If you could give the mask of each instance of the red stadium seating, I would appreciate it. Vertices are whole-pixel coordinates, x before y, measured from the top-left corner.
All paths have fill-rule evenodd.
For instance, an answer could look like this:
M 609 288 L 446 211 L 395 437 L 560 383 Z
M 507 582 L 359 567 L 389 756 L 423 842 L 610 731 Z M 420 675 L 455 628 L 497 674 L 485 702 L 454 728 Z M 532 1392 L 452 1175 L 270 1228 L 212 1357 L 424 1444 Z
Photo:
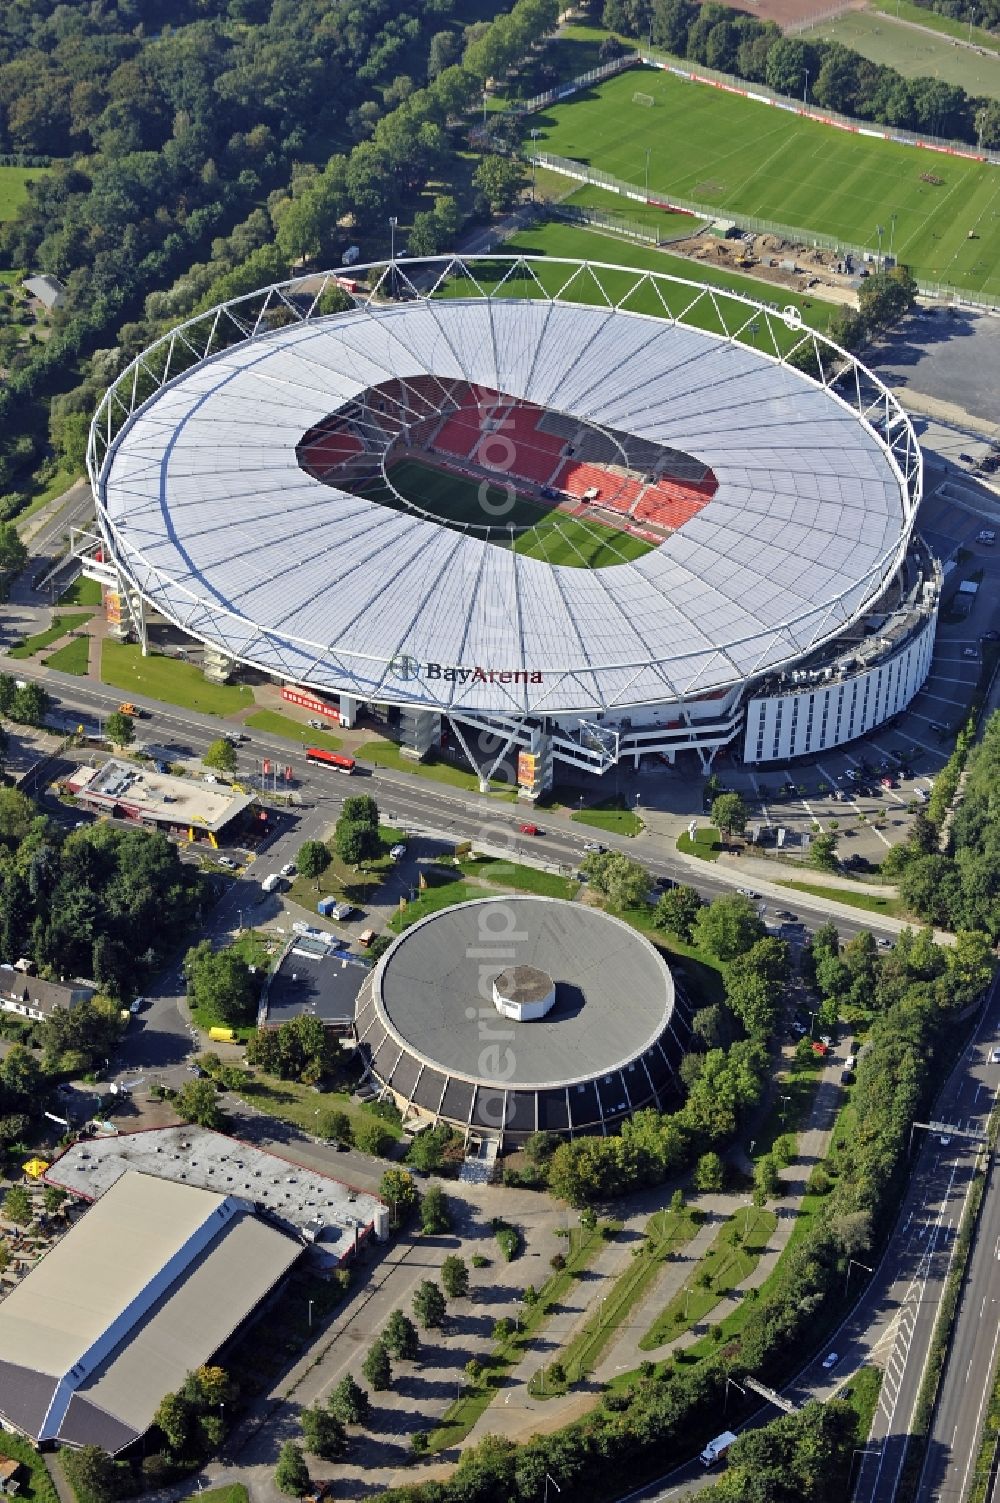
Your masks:
M 647 488 L 636 506 L 633 514 L 637 521 L 646 521 L 675 531 L 679 528 L 706 505 L 717 487 L 713 476 L 710 481 L 697 484 L 679 483 L 675 481 L 662 480 Z
M 571 495 L 583 496 L 589 489 L 596 489 L 599 494 L 594 504 L 622 513 L 629 513 L 643 489 L 643 482 L 597 466 L 586 464 L 570 459 L 565 462 L 553 483 L 554 487 Z
M 321 478 L 354 460 L 364 452 L 364 446 L 357 436 L 344 430 L 336 430 L 322 434 L 306 446 L 304 453 L 306 469 L 317 478 Z

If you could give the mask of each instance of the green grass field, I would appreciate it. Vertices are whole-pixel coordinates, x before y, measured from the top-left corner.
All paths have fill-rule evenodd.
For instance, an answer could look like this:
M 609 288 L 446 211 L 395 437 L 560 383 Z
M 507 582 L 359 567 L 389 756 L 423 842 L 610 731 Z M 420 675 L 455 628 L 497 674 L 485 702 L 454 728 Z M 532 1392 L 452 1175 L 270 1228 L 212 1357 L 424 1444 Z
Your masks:
M 930 10 L 909 0 L 870 0 L 871 11 L 882 13 L 923 26 L 946 35 L 968 41 L 970 36 L 969 23 Z M 1000 36 L 974 24 L 971 29 L 971 44 L 1000 53 Z
M 650 191 L 702 203 L 722 213 L 756 215 L 877 249 L 877 223 L 888 229 L 895 214 L 894 253 L 923 279 L 948 283 L 1000 297 L 1000 168 L 854 135 L 654 70 L 632 70 L 534 117 L 542 149 L 584 162 L 634 184 L 643 182 L 646 147 L 650 147 Z M 654 109 L 637 106 L 631 100 L 638 87 L 655 98 Z M 923 181 L 922 173 L 941 179 L 936 184 Z
M 836 42 L 881 65 L 891 66 L 908 78 L 920 76 L 938 78 L 946 83 L 963 87 L 970 95 L 1000 98 L 1000 56 L 995 51 L 984 54 L 947 36 L 916 28 L 885 13 L 851 10 L 834 19 L 820 24 L 801 34 L 804 39 Z M 963 42 L 968 32 L 967 25 L 963 30 Z
M 751 277 L 721 271 L 702 263 L 595 229 L 554 219 L 519 234 L 504 242 L 503 252 L 587 260 L 640 271 L 653 271 L 731 292 L 765 303 L 777 302 L 799 308 L 804 322 L 821 331 L 826 329 L 836 306 Z M 684 315 L 684 322 L 719 334 L 742 329 L 743 342 L 769 348 L 766 333 L 748 311 L 746 327 L 739 325 L 740 311 L 732 302 L 723 307 L 728 329 L 724 329 L 716 308 L 708 298 L 691 307 L 691 291 L 662 289 L 670 310 Z M 631 311 L 663 317 L 664 306 L 650 287 L 628 296 L 636 280 L 631 271 L 601 271 L 601 281 L 611 298 L 628 300 L 626 305 Z M 578 275 L 561 295 L 567 300 L 603 305 L 604 298 L 591 279 Z M 549 268 L 537 265 L 532 268 L 546 294 L 553 295 L 567 282 L 571 269 L 556 264 Z M 539 296 L 534 282 L 509 280 L 502 295 Z M 781 349 L 786 351 L 797 337 L 776 320 L 771 324 Z M 476 262 L 475 273 L 482 286 L 490 284 L 489 266 Z M 460 293 L 461 283 L 454 283 L 451 290 Z
M 216 685 L 205 679 L 199 667 L 193 664 L 154 654 L 144 658 L 138 645 L 116 643 L 106 639 L 102 646 L 101 665 L 101 680 L 128 694 L 134 692 L 145 694 L 164 702 L 203 713 L 224 716 L 253 703 L 252 690 L 240 685 Z
M 461 531 L 465 525 L 509 525 L 530 530 L 518 535 L 513 546 L 517 552 L 555 564 L 592 568 L 600 568 L 639 558 L 650 550 L 650 544 L 595 522 L 582 522 L 513 494 L 501 517 L 495 509 L 508 500 L 500 486 L 490 486 L 485 511 L 479 482 L 451 473 L 446 473 L 419 461 L 408 459 L 394 468 L 391 479 L 401 492 L 445 523 Z M 399 509 L 399 502 L 388 492 L 369 489 L 367 493 Z
M 318 731 L 277 711 L 263 709 L 246 716 L 244 722 L 247 727 L 282 737 L 306 746 L 312 746 L 335 752 L 341 750 L 344 741 L 337 736 L 325 731 Z
M 45 666 L 77 676 L 87 676 L 89 665 L 90 637 L 80 635 L 44 659 Z
M 24 659 L 30 657 L 72 631 L 84 627 L 94 613 L 90 610 L 82 610 L 54 616 L 50 627 L 25 639 L 17 646 L 10 650 L 8 656 L 14 659 Z
M 45 175 L 49 169 L 41 168 L 24 168 L 13 166 L 0 166 L 0 222 L 15 218 L 20 205 L 28 199 L 28 183 Z
M 102 587 L 97 581 L 86 578 L 81 574 L 66 590 L 59 598 L 58 605 L 99 606 L 102 601 Z

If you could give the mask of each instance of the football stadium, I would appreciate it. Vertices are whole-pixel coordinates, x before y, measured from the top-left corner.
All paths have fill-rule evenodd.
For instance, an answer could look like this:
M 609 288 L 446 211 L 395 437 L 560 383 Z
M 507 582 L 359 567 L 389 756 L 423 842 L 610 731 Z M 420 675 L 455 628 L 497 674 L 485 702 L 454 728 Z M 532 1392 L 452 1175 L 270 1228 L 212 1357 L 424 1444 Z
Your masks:
M 105 395 L 92 424 L 87 458 L 118 621 L 146 647 L 149 621 L 164 619 L 204 645 L 206 666 L 224 676 L 244 665 L 333 701 L 345 726 L 367 710 L 389 711 L 402 747 L 419 757 L 439 746 L 446 723 L 483 778 L 467 738 L 485 731 L 502 757 L 516 753 L 521 790 L 530 798 L 551 785 L 558 764 L 599 774 L 624 758 L 694 754 L 705 768 L 724 745 L 750 763 L 794 756 L 851 740 L 900 711 L 918 690 L 930 668 L 940 573 L 912 532 L 922 486 L 922 459 L 911 423 L 889 391 L 859 361 L 801 323 L 800 313 L 657 272 L 524 256 L 486 256 L 469 262 L 446 256 L 300 277 L 199 314 L 137 357 Z
M 547 897 L 511 896 L 478 899 L 435 912 L 409 927 L 383 955 L 357 995 L 355 1029 L 359 1053 L 372 1079 L 397 1102 L 411 1126 L 443 1121 L 476 1139 L 513 1146 L 540 1130 L 569 1135 L 606 1132 L 644 1106 L 660 1108 L 673 1094 L 691 1029 L 667 963 L 651 943 L 624 922 L 592 907 Z

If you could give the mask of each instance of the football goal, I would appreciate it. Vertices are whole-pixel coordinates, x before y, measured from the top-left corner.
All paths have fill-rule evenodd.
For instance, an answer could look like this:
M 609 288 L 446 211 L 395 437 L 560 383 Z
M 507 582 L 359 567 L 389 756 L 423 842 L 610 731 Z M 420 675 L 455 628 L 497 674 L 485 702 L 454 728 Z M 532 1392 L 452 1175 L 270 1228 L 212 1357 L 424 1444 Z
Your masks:
M 637 91 L 633 95 L 633 103 L 646 107 L 652 107 L 656 104 L 653 96 L 647 93 Z

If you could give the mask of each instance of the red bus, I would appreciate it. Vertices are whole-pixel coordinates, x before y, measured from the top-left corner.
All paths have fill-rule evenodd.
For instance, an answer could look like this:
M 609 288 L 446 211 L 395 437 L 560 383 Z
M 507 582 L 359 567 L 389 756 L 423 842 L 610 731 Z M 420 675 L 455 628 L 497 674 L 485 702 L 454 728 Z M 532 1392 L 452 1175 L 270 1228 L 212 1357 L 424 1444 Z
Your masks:
M 310 763 L 315 763 L 351 775 L 355 769 L 355 758 L 317 748 L 311 747 L 306 749 L 306 760 Z

